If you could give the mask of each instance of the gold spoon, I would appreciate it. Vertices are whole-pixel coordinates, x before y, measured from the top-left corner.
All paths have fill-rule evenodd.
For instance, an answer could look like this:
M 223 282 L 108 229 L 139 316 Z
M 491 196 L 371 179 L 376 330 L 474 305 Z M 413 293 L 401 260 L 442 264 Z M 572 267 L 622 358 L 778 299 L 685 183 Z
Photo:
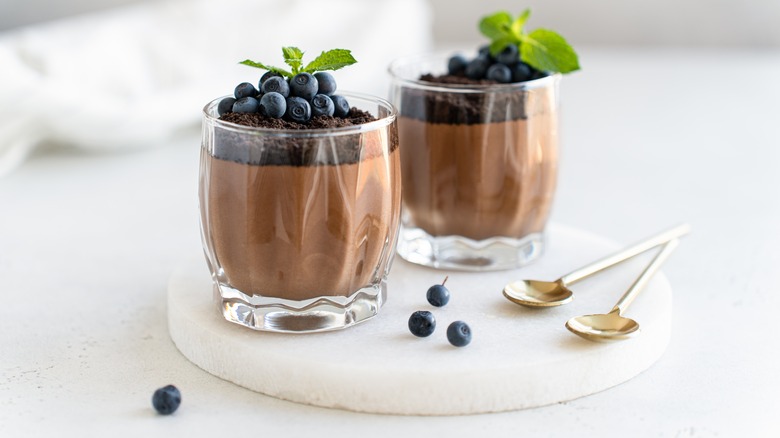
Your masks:
M 606 341 L 626 339 L 639 332 L 639 324 L 631 318 L 622 317 L 622 314 L 646 285 L 658 269 L 666 260 L 680 242 L 674 239 L 665 244 L 661 250 L 616 304 L 609 313 L 585 315 L 571 318 L 566 322 L 566 328 L 573 333 L 591 341 Z
M 520 280 L 507 284 L 503 290 L 504 297 L 517 304 L 529 307 L 551 307 L 569 303 L 573 298 L 573 294 L 568 286 L 657 246 L 686 234 L 690 231 L 690 226 L 686 224 L 681 224 L 607 257 L 569 273 L 554 281 L 528 280 Z

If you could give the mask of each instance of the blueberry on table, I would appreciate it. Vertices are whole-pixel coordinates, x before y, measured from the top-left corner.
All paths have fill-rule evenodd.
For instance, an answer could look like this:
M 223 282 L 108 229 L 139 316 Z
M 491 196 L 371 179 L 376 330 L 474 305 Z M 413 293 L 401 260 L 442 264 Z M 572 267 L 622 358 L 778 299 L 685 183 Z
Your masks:
M 234 91 L 234 95 L 237 100 L 241 99 L 245 97 L 254 97 L 259 93 L 252 83 L 245 82 L 236 86 Z
M 478 57 L 470 62 L 466 67 L 465 73 L 468 78 L 476 80 L 484 79 L 486 74 L 489 67 L 489 62 L 485 59 Z
M 152 399 L 152 403 L 155 410 L 160 414 L 165 415 L 169 415 L 175 412 L 181 404 L 181 393 L 174 385 L 168 385 L 158 389 L 154 393 Z
M 455 321 L 448 326 L 447 331 L 447 336 L 448 340 L 453 346 L 460 347 L 468 345 L 471 341 L 472 335 L 470 327 L 464 321 Z
M 286 116 L 288 119 L 298 123 L 304 123 L 309 121 L 311 117 L 311 108 L 308 101 L 300 97 L 289 97 L 286 102 L 287 106 Z
M 464 56 L 460 55 L 455 55 L 450 57 L 448 61 L 448 73 L 451 75 L 458 75 L 464 73 L 466 68 L 469 62 Z
M 290 95 L 302 98 L 306 100 L 311 100 L 317 93 L 319 87 L 317 79 L 309 73 L 299 73 L 290 80 Z
M 532 68 L 529 65 L 522 62 L 520 62 L 511 67 L 512 75 L 512 82 L 522 82 L 531 79 L 533 72 Z
M 431 335 L 435 331 L 436 322 L 432 313 L 428 311 L 416 311 L 409 317 L 408 325 L 410 332 L 417 337 L 426 337 Z
M 276 72 L 271 71 L 267 71 L 266 73 L 262 75 L 259 81 L 259 88 L 257 89 L 262 89 L 262 84 L 268 79 L 272 77 L 282 77 L 282 75 Z
M 489 67 L 487 71 L 486 78 L 500 83 L 508 83 L 512 81 L 512 73 L 509 67 L 501 63 L 497 63 Z
M 314 74 L 314 76 L 318 83 L 318 89 L 317 94 L 321 94 L 329 96 L 333 95 L 335 92 L 337 87 L 335 79 L 330 73 L 324 72 L 318 72 Z
M 228 97 L 221 100 L 218 105 L 217 110 L 219 115 L 222 116 L 222 115 L 232 111 L 233 105 L 236 101 L 236 98 Z
M 513 44 L 509 44 L 500 52 L 496 56 L 496 60 L 500 63 L 508 66 L 512 66 L 520 61 L 519 55 L 518 46 Z
M 338 95 L 330 96 L 330 97 L 334 105 L 334 116 L 343 118 L 347 116 L 350 111 L 350 107 L 347 99 L 342 96 Z
M 317 94 L 311 101 L 311 107 L 312 117 L 317 116 L 333 116 L 335 109 L 334 103 L 329 96 L 322 94 Z
M 232 111 L 236 113 L 256 113 L 259 108 L 259 103 L 256 98 L 252 97 L 246 97 L 239 99 L 233 104 Z
M 285 78 L 280 76 L 276 76 L 267 79 L 263 84 L 261 88 L 263 93 L 269 93 L 273 92 L 281 94 L 285 98 L 289 96 L 290 92 L 290 87 Z
M 284 96 L 276 92 L 268 92 L 261 97 L 259 104 L 259 113 L 267 117 L 276 118 L 282 118 L 286 112 L 287 106 L 286 100 Z
M 426 297 L 429 303 L 436 307 L 443 307 L 449 302 L 450 298 L 450 292 L 444 285 L 448 279 L 446 277 L 442 284 L 437 284 L 432 286 L 427 290 Z

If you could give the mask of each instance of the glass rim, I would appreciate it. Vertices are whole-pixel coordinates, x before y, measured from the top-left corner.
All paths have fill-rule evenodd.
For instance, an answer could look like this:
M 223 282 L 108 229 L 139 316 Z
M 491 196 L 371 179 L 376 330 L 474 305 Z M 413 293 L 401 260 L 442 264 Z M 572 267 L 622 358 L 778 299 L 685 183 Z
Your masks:
M 417 79 L 411 79 L 403 77 L 397 71 L 401 66 L 412 64 L 419 64 L 421 61 L 440 58 L 445 61 L 450 55 L 438 52 L 406 56 L 395 59 L 388 66 L 387 71 L 393 80 L 402 84 L 427 91 L 432 91 L 456 93 L 513 92 L 547 87 L 553 85 L 559 81 L 563 74 L 555 72 L 544 77 L 528 81 L 503 84 L 486 84 L 482 85 L 474 84 L 444 84 L 428 82 Z
M 221 129 L 241 133 L 279 137 L 300 138 L 328 137 L 338 135 L 353 135 L 378 130 L 392 124 L 397 118 L 397 109 L 388 101 L 379 97 L 367 94 L 345 91 L 337 94 L 346 97 L 351 104 L 353 99 L 377 104 L 388 111 L 387 115 L 371 122 L 355 125 L 339 127 L 311 129 L 282 129 L 248 126 L 221 120 L 216 115 L 216 109 L 220 101 L 233 95 L 221 96 L 207 103 L 202 110 L 204 121 Z

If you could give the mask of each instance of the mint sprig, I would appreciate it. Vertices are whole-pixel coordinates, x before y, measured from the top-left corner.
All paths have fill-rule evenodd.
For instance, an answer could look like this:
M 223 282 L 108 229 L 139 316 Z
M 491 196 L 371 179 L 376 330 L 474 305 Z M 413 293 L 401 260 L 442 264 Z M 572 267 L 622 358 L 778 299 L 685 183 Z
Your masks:
M 303 67 L 303 58 L 304 52 L 298 48 L 290 46 L 282 48 L 283 57 L 286 64 L 290 66 L 291 70 L 288 70 L 254 61 L 248 59 L 239 63 L 241 64 L 274 72 L 286 77 L 292 77 L 303 72 L 310 73 L 314 73 L 318 71 L 337 70 L 356 63 L 357 61 L 352 55 L 350 50 L 342 49 L 335 49 L 324 51 L 313 60 Z
M 561 35 L 549 29 L 537 29 L 529 33 L 525 32 L 525 25 L 530 15 L 530 9 L 526 9 L 518 17 L 513 19 L 510 13 L 503 11 L 482 18 L 479 24 L 480 32 L 491 40 L 490 49 L 491 54 L 496 55 L 509 45 L 518 45 L 521 60 L 538 70 L 565 73 L 569 73 L 580 69 L 578 57 L 575 51 Z

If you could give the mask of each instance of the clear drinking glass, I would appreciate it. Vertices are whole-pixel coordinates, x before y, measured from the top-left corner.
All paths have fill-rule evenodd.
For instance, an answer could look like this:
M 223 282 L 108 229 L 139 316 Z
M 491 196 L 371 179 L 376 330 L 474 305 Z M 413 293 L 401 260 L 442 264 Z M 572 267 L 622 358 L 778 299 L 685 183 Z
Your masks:
M 446 74 L 447 57 L 430 55 L 400 59 L 391 64 L 389 71 L 392 77 L 391 99 L 399 111 L 398 123 L 403 179 L 403 209 L 398 254 L 410 262 L 437 268 L 481 271 L 517 268 L 540 257 L 544 243 L 544 230 L 555 192 L 558 162 L 558 94 L 560 75 L 556 74 L 521 83 L 489 85 L 456 85 L 432 83 L 420 80 L 422 74 Z
M 222 97 L 211 102 L 204 107 L 199 189 L 201 229 L 204 250 L 223 315 L 227 320 L 253 329 L 283 332 L 310 332 L 345 328 L 376 315 L 386 299 L 386 280 L 393 256 L 400 219 L 401 180 L 395 108 L 384 100 L 358 94 L 342 93 L 351 104 L 374 115 L 379 120 L 356 126 L 310 130 L 283 130 L 249 127 L 218 120 L 217 106 Z

